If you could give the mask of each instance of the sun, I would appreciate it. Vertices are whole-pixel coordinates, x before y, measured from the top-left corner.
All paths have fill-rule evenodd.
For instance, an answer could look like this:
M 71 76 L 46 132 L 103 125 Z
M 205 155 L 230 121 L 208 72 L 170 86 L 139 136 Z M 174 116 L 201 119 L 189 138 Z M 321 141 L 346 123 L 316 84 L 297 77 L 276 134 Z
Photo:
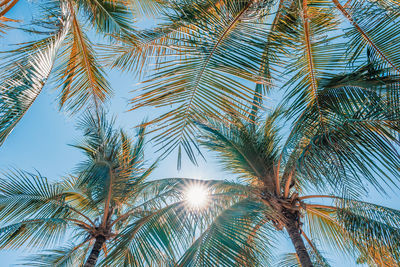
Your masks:
M 203 208 L 206 206 L 209 199 L 209 194 L 208 190 L 204 185 L 198 184 L 194 184 L 189 186 L 188 187 L 185 191 L 185 199 L 187 203 L 190 208 L 199 209 Z

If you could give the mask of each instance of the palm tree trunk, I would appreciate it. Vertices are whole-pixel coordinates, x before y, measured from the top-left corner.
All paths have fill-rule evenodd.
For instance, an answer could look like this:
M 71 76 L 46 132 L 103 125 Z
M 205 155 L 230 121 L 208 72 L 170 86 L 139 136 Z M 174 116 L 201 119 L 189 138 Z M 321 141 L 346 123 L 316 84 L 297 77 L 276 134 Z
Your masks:
M 300 262 L 302 266 L 303 267 L 313 267 L 309 254 L 306 248 L 302 238 L 300 230 L 298 226 L 298 223 L 296 219 L 294 214 L 289 214 L 293 216 L 286 216 L 289 217 L 287 222 L 285 226 L 288 233 L 294 246 Z
M 99 256 L 101 250 L 106 240 L 106 239 L 104 236 L 100 235 L 97 237 L 91 252 L 85 264 L 84 263 L 84 267 L 93 267 L 95 266 Z

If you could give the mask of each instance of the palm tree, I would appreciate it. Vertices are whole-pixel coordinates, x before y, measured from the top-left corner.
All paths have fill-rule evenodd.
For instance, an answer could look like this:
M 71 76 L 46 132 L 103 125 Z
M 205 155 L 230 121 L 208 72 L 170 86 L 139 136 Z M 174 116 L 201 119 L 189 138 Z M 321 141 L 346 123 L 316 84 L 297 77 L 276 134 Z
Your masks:
M 130 40 L 134 40 L 136 35 L 134 28 L 134 17 L 143 14 L 156 14 L 161 9 L 162 1 L 143 0 L 133 1 L 107 0 L 47 0 L 38 2 L 36 11 L 32 14 L 34 18 L 29 24 L 17 27 L 13 25 L 14 32 L 18 30 L 29 40 L 15 45 L 7 51 L 2 51 L 0 81 L 0 107 L 1 111 L 0 126 L 0 145 L 7 137 L 34 102 L 49 79 L 54 79 L 56 88 L 60 89 L 59 99 L 59 107 L 73 113 L 85 108 L 97 108 L 112 95 L 112 90 L 103 67 L 99 60 L 93 41 L 94 37 L 111 46 L 120 35 L 130 36 Z M 0 5 L 0 33 L 7 34 L 3 31 L 11 27 L 9 23 L 17 21 L 4 16 L 13 8 L 18 8 L 17 0 L 1 0 Z
M 131 99 L 132 109 L 148 106 L 161 107 L 174 106 L 165 112 L 163 116 L 155 118 L 152 123 L 160 123 L 157 141 L 163 146 L 168 143 L 167 151 L 175 148 L 184 149 L 193 161 L 196 150 L 193 146 L 193 140 L 198 129 L 194 121 L 202 120 L 213 114 L 241 111 L 239 114 L 251 113 L 251 110 L 260 107 L 263 101 L 262 96 L 276 87 L 281 88 L 286 91 L 285 99 L 292 103 L 290 111 L 295 114 L 300 113 L 308 105 L 322 105 L 323 98 L 318 94 L 323 80 L 347 71 L 353 71 L 361 66 L 368 56 L 374 57 L 378 64 L 398 74 L 400 70 L 400 48 L 395 44 L 400 35 L 399 23 L 400 15 L 400 6 L 398 1 L 388 0 L 350 0 L 346 1 L 332 0 L 267 0 L 263 1 L 243 0 L 221 0 L 203 1 L 184 0 L 171 2 L 167 21 L 163 20 L 161 24 L 153 30 L 143 32 L 139 42 L 134 43 L 123 38 L 121 44 L 109 48 L 109 59 L 111 66 L 125 70 L 137 71 L 144 61 L 153 62 L 156 57 L 158 63 L 139 90 L 145 90 Z
M 359 256 L 359 262 L 375 263 L 379 266 L 397 266 L 400 262 L 400 211 L 359 200 L 366 194 L 366 188 L 372 186 L 383 192 L 382 182 L 398 187 L 400 158 L 397 152 L 400 144 L 397 138 L 399 127 L 399 113 L 390 100 L 391 96 L 376 90 L 365 90 L 345 86 L 321 90 L 318 94 L 326 100 L 322 110 L 325 119 L 321 123 L 316 106 L 309 106 L 295 122 L 289 135 L 281 134 L 278 128 L 281 110 L 277 110 L 269 114 L 263 123 L 258 118 L 250 122 L 232 114 L 229 118 L 231 124 L 213 118 L 199 124 L 204 133 L 200 138 L 200 143 L 217 154 L 224 169 L 239 176 L 241 188 L 231 194 L 237 200 L 221 211 L 180 259 L 181 266 L 262 266 L 268 264 L 275 232 L 286 231 L 297 253 L 289 254 L 281 263 L 293 263 L 294 259 L 302 266 L 328 266 L 317 247 L 315 239 L 352 256 Z M 334 84 L 338 86 L 345 77 L 337 77 Z M 396 180 L 390 180 L 390 172 Z M 366 72 L 359 70 L 358 76 Z
M 43 253 L 29 257 L 26 261 L 27 266 L 95 266 L 99 261 L 108 266 L 169 266 L 178 252 L 191 236 L 191 216 L 185 205 L 178 179 L 147 181 L 148 177 L 155 167 L 155 163 L 146 169 L 143 156 L 144 128 L 140 129 L 136 142 L 132 142 L 123 131 L 113 128 L 113 124 L 106 121 L 104 115 L 88 113 L 79 126 L 84 130 L 84 140 L 75 146 L 84 152 L 86 160 L 81 163 L 75 173 L 65 178 L 52 182 L 41 175 L 22 171 L 11 171 L 0 182 L 0 248 L 48 248 Z M 62 247 L 53 248 L 62 241 Z

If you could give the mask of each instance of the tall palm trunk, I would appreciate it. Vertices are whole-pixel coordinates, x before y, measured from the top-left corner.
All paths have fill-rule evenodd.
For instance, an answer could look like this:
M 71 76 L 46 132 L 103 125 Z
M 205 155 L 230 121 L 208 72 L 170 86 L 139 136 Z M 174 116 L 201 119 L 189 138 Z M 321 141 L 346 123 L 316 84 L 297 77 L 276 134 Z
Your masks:
M 306 248 L 303 240 L 301 234 L 300 229 L 298 225 L 297 215 L 292 213 L 289 213 L 286 217 L 287 219 L 287 223 L 286 221 L 285 227 L 289 235 L 294 246 L 300 262 L 302 266 L 303 267 L 313 267 L 309 254 Z
M 104 236 L 100 235 L 97 237 L 91 252 L 85 264 L 84 263 L 84 267 L 93 267 L 95 266 L 99 256 L 101 250 L 106 240 L 106 239 Z

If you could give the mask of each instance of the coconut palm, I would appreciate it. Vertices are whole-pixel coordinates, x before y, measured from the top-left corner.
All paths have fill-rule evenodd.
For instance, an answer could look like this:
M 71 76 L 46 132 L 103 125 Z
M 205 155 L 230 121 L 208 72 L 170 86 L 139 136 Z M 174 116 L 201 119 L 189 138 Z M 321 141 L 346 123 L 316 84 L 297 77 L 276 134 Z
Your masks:
M 295 122 L 290 134 L 283 134 L 279 128 L 279 109 L 269 114 L 264 122 L 255 118 L 252 123 L 232 114 L 229 119 L 232 123 L 211 119 L 197 124 L 204 130 L 199 143 L 218 154 L 217 158 L 228 172 L 238 175 L 243 189 L 236 192 L 237 201 L 221 212 L 178 261 L 183 266 L 263 266 L 270 264 L 267 257 L 271 250 L 268 246 L 276 238 L 274 232 L 287 232 L 297 254 L 288 254 L 280 263 L 292 264 L 295 259 L 302 266 L 324 266 L 329 265 L 317 248 L 320 243 L 359 258 L 359 262 L 374 263 L 380 266 L 397 266 L 400 262 L 400 227 L 400 211 L 360 200 L 366 193 L 366 188 L 372 186 L 383 192 L 382 181 L 397 187 L 398 180 L 391 181 L 389 176 L 399 178 L 400 157 L 397 152 L 400 144 L 397 138 L 400 124 L 397 110 L 390 101 L 391 96 L 378 90 L 364 90 L 360 87 L 343 86 L 320 91 L 319 95 L 325 99 L 322 109 L 324 120 L 320 121 L 317 107 L 310 105 Z M 334 84 L 338 86 L 345 77 L 337 77 Z M 364 73 L 361 69 L 358 74 Z
M 135 40 L 134 17 L 143 14 L 156 14 L 161 7 L 161 1 L 143 0 L 134 1 L 104 0 L 95 1 L 87 0 L 50 0 L 34 2 L 33 20 L 26 25 L 15 24 L 17 18 L 11 19 L 5 16 L 9 11 L 18 7 L 17 0 L 1 0 L 0 5 L 0 33 L 8 38 L 6 30 L 11 27 L 16 28 L 11 34 L 18 31 L 25 37 L 24 41 L 11 47 L 8 51 L 2 51 L 0 81 L 0 107 L 1 111 L 0 126 L 0 145 L 6 138 L 36 99 L 49 79 L 55 80 L 55 86 L 60 92 L 58 97 L 59 107 L 73 113 L 85 108 L 96 108 L 112 95 L 112 90 L 107 78 L 103 67 L 98 58 L 93 39 L 97 39 L 101 42 L 111 45 L 120 35 L 130 36 L 131 40 Z
M 106 122 L 104 114 L 96 115 L 89 113 L 80 124 L 84 132 L 84 140 L 75 146 L 85 153 L 86 160 L 79 164 L 76 172 L 65 178 L 52 182 L 38 173 L 31 173 L 13 170 L 0 180 L 0 249 L 26 248 L 47 249 L 25 260 L 27 266 L 94 266 L 98 263 L 108 266 L 171 266 L 174 258 L 192 236 L 191 228 L 192 222 L 191 212 L 186 208 L 179 179 L 147 181 L 155 165 L 146 168 L 143 156 L 144 136 L 144 129 L 140 129 L 136 142 L 130 140 L 123 131 L 113 128 L 113 123 Z
M 318 93 L 321 86 L 321 81 L 349 70 L 353 71 L 361 66 L 369 54 L 374 56 L 379 64 L 398 74 L 400 67 L 400 48 L 395 44 L 400 35 L 399 23 L 400 15 L 400 6 L 397 0 L 351 0 L 347 1 L 331 0 L 266 0 L 262 1 L 244 0 L 200 1 L 185 0 L 172 2 L 166 23 L 164 19 L 161 24 L 152 31 L 143 32 L 140 42 L 133 43 L 129 40 L 124 41 L 118 46 L 110 47 L 109 59 L 112 66 L 125 70 L 137 70 L 143 61 L 152 62 L 157 58 L 156 73 L 152 72 L 138 89 L 143 90 L 132 98 L 132 110 L 145 106 L 164 107 L 173 105 L 172 110 L 168 109 L 161 118 L 156 117 L 152 123 L 160 123 L 158 141 L 163 147 L 168 143 L 168 149 L 184 149 L 193 161 L 194 155 L 193 141 L 197 128 L 193 122 L 217 113 L 228 113 L 239 110 L 243 114 L 254 108 L 261 106 L 263 94 L 277 87 L 286 90 L 285 98 L 292 103 L 291 112 L 295 114 L 301 112 L 308 105 L 320 105 L 323 100 Z

